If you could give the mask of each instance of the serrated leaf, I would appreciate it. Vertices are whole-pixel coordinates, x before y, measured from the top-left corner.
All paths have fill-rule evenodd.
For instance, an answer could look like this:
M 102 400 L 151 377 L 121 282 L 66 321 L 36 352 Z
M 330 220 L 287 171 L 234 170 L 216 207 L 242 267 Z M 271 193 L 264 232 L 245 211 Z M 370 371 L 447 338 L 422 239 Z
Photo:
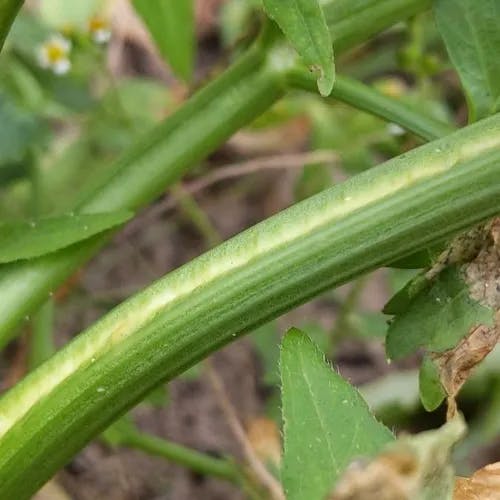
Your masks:
M 419 373 L 419 393 L 422 404 L 427 411 L 433 411 L 438 408 L 446 397 L 446 393 L 441 383 L 440 378 L 439 370 L 432 360 L 429 356 L 425 356 L 422 362 Z
M 146 25 L 162 56 L 167 60 L 174 72 L 184 80 L 189 82 L 193 76 L 195 49 L 195 33 L 193 0 L 160 0 L 156 1 L 146 0 L 133 0 L 134 7 Z
M 282 471 L 282 479 L 288 500 L 323 500 L 335 484 L 339 476 L 353 459 L 359 456 L 370 456 L 381 450 L 393 437 L 389 430 L 377 421 L 356 389 L 328 366 L 320 349 L 300 330 L 292 329 L 286 335 L 282 344 L 280 367 L 282 383 L 282 406 L 284 426 L 284 451 Z
M 320 94 L 327 97 L 332 91 L 335 79 L 335 69 L 333 47 L 333 43 L 320 2 L 316 0 L 292 0 L 288 2 L 281 0 L 263 0 L 264 7 L 269 17 L 276 22 L 307 65 L 317 74 L 317 83 Z
M 108 229 L 115 227 L 125 222 L 132 216 L 132 212 L 121 211 L 107 213 L 66 215 L 44 218 L 27 222 L 6 222 L 0 223 L 0 265 L 19 260 L 38 257 L 53 252 L 89 238 Z
M 434 6 L 437 25 L 446 45 L 450 57 L 458 72 L 468 99 L 470 111 L 470 122 L 494 113 L 500 109 L 500 2 L 496 0 L 437 0 Z
M 418 293 L 405 311 L 397 315 L 389 327 L 386 344 L 386 350 L 389 357 L 395 359 L 409 355 L 421 347 L 434 352 L 442 352 L 452 348 L 474 327 L 479 325 L 492 326 L 494 322 L 494 312 L 492 308 L 482 305 L 470 296 L 469 288 L 461 276 L 458 267 L 454 266 L 444 270 L 432 283 L 431 287 Z

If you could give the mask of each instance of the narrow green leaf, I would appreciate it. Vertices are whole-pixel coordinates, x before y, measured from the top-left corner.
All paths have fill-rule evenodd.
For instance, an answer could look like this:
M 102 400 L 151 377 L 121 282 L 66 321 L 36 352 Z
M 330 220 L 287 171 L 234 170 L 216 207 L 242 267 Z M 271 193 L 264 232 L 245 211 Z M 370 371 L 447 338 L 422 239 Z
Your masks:
M 115 227 L 125 222 L 132 216 L 132 212 L 122 211 L 108 213 L 92 214 L 71 214 L 34 220 L 30 222 L 8 222 L 0 223 L 0 265 L 19 260 L 38 257 L 53 252 L 89 238 L 108 229 Z
M 425 288 L 419 292 L 401 313 L 394 319 L 389 328 L 386 345 L 387 355 L 393 359 L 401 358 L 414 352 L 422 346 L 431 351 L 440 352 L 452 348 L 469 332 L 472 327 L 483 325 L 492 326 L 494 321 L 494 311 L 471 298 L 468 287 L 460 275 L 459 269 L 455 266 L 444 270 L 436 279 L 429 289 Z
M 0 0 L 0 50 L 2 49 L 4 41 L 17 14 L 22 5 L 24 0 Z
M 291 329 L 283 339 L 280 363 L 282 383 L 282 406 L 284 426 L 284 450 L 282 478 L 288 500 L 323 500 L 334 485 L 339 476 L 353 459 L 359 456 L 374 455 L 388 442 L 392 440 L 392 435 L 388 429 L 376 421 L 358 391 L 328 366 L 320 349 L 301 330 Z
M 288 3 L 281 0 L 263 0 L 264 7 L 269 17 L 277 23 L 305 62 L 317 75 L 317 81 L 319 92 L 324 96 L 329 95 L 332 91 L 335 79 L 335 69 L 332 39 L 319 0 L 292 0 Z
M 439 370 L 430 357 L 426 355 L 422 362 L 419 373 L 419 392 L 421 401 L 424 407 L 428 411 L 435 411 L 446 397 L 445 391 L 440 382 Z
M 474 121 L 500 110 L 500 2 L 496 0 L 436 0 L 435 5 L 435 15 L 438 28 L 443 38 L 452 61 L 458 72 L 468 99 L 470 114 L 470 121 Z
M 161 54 L 168 62 L 176 74 L 186 81 L 190 81 L 193 74 L 195 50 L 195 34 L 193 0 L 133 0 L 134 7 L 146 25 Z

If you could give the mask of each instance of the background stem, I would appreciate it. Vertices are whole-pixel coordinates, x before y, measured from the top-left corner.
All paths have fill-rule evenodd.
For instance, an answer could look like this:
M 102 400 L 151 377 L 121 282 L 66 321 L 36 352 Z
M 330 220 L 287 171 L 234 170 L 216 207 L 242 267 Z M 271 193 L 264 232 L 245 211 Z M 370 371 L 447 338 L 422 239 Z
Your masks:
M 241 479 L 241 473 L 235 464 L 227 460 L 215 458 L 185 447 L 148 434 L 137 431 L 130 431 L 120 439 L 120 445 L 121 445 L 141 450 L 149 454 L 158 456 L 190 469 L 201 474 L 217 477 L 238 484 Z
M 53 355 L 56 351 L 53 335 L 54 311 L 54 301 L 51 297 L 34 315 L 32 321 L 32 329 L 29 341 L 28 369 L 33 370 Z
M 345 76 L 337 75 L 335 85 L 329 99 L 336 99 L 388 121 L 395 123 L 425 140 L 434 140 L 449 134 L 456 130 L 454 126 L 425 115 L 409 106 L 400 100 L 389 97 L 374 89 L 354 79 Z M 316 81 L 311 75 L 303 70 L 295 70 L 290 72 L 288 79 L 292 87 L 308 91 L 315 92 Z

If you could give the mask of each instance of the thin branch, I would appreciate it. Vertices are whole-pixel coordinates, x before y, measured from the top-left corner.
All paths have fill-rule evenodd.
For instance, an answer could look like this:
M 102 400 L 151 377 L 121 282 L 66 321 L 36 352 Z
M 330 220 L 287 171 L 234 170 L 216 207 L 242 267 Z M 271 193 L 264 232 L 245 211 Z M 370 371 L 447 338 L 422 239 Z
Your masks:
M 336 83 L 329 99 L 334 99 L 338 100 L 390 122 L 397 124 L 425 140 L 430 141 L 446 136 L 456 131 L 456 127 L 449 123 L 437 120 L 397 99 L 387 96 L 373 88 L 349 77 L 337 75 Z M 290 72 L 288 78 L 291 87 L 317 93 L 315 80 L 310 72 L 301 69 Z
M 222 381 L 210 359 L 205 360 L 206 371 L 210 382 L 214 391 L 217 401 L 222 410 L 230 429 L 241 448 L 246 461 L 257 479 L 269 492 L 274 500 L 286 500 L 283 490 L 280 483 L 276 479 L 267 469 L 256 455 L 251 445 L 241 424 L 234 408 L 227 395 Z
M 192 195 L 204 190 L 213 185 L 222 181 L 253 174 L 263 170 L 291 169 L 300 168 L 308 164 L 337 164 L 339 159 L 338 155 L 333 151 L 325 150 L 309 152 L 290 154 L 275 155 L 257 158 L 251 160 L 232 163 L 217 169 L 198 179 L 184 184 L 182 187 L 184 193 Z M 178 203 L 178 197 L 170 195 L 158 203 L 148 211 L 146 217 L 152 219 L 162 216 L 175 207 Z M 128 230 L 134 232 L 134 227 L 143 227 L 144 221 L 141 217 L 136 224 L 129 225 Z
M 223 239 L 213 224 L 208 216 L 199 206 L 190 193 L 186 192 L 182 185 L 177 185 L 172 188 L 172 196 L 175 202 L 177 202 L 184 213 L 190 220 L 205 240 L 208 248 L 213 247 L 221 243 Z
M 188 468 L 201 474 L 220 478 L 239 485 L 242 478 L 239 470 L 236 464 L 228 459 L 215 458 L 205 454 L 189 448 L 143 432 L 135 431 L 131 431 L 124 435 L 120 444 L 133 448 L 141 450 L 151 455 L 155 455 Z
M 201 191 L 218 182 L 251 174 L 264 170 L 281 169 L 300 168 L 307 164 L 322 163 L 337 163 L 339 158 L 336 152 L 325 150 L 302 153 L 275 155 L 231 164 L 220 168 L 186 185 L 185 190 L 191 194 Z

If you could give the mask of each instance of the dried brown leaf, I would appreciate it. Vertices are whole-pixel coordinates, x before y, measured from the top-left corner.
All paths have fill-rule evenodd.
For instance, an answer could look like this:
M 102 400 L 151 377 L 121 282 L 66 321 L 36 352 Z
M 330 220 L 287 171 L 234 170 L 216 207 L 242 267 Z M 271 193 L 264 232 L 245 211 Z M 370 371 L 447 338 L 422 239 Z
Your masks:
M 352 464 L 344 474 L 329 500 L 408 500 L 417 487 L 418 481 L 418 463 L 416 457 L 405 451 L 393 451 L 382 454 L 374 461 L 368 464 L 359 461 Z
M 433 353 L 431 356 L 439 371 L 441 383 L 447 394 L 448 398 L 448 410 L 447 419 L 449 420 L 455 416 L 457 412 L 457 407 L 455 399 L 459 391 L 470 375 L 474 367 L 478 364 L 493 350 L 500 338 L 500 328 L 496 327 L 487 327 L 482 325 L 472 330 L 470 334 L 464 339 L 453 349 L 440 353 Z M 497 313 L 497 326 L 499 322 Z
M 33 498 L 32 500 L 71 500 L 71 498 L 67 492 L 63 488 L 59 483 L 54 480 L 51 480 L 43 486 Z
M 455 419 L 436 430 L 423 432 L 417 435 L 400 437 L 397 441 L 389 444 L 384 451 L 371 461 L 356 461 L 345 471 L 328 500 L 427 500 L 431 498 L 448 498 L 453 487 L 454 477 L 453 470 L 450 464 L 450 449 L 465 433 L 465 422 L 460 415 Z
M 475 235 L 476 241 L 484 244 L 473 260 L 462 267 L 463 274 L 468 285 L 471 297 L 482 304 L 491 308 L 495 311 L 495 325 L 492 327 L 481 325 L 471 330 L 468 335 L 454 348 L 441 353 L 431 353 L 431 356 L 439 370 L 441 382 L 448 396 L 448 419 L 453 418 L 457 411 L 456 396 L 476 365 L 480 363 L 493 349 L 500 340 L 500 218 L 492 220 L 482 231 L 478 230 L 468 233 L 471 239 L 462 237 L 460 248 L 472 248 L 470 243 L 464 244 L 463 241 L 475 241 L 471 235 Z M 486 237 L 480 236 L 485 233 Z
M 464 271 L 465 279 L 469 286 L 471 297 L 484 305 L 491 307 L 496 311 L 500 310 L 500 219 L 495 219 L 491 224 L 489 228 L 489 237 L 488 244 L 482 249 L 474 260 L 468 264 L 464 266 Z
M 469 478 L 457 478 L 455 485 L 453 500 L 500 500 L 500 462 L 488 465 L 477 471 Z
M 266 418 L 254 418 L 247 423 L 247 437 L 255 453 L 261 461 L 267 464 L 271 464 L 279 467 L 281 460 L 281 445 L 280 432 L 275 422 Z

